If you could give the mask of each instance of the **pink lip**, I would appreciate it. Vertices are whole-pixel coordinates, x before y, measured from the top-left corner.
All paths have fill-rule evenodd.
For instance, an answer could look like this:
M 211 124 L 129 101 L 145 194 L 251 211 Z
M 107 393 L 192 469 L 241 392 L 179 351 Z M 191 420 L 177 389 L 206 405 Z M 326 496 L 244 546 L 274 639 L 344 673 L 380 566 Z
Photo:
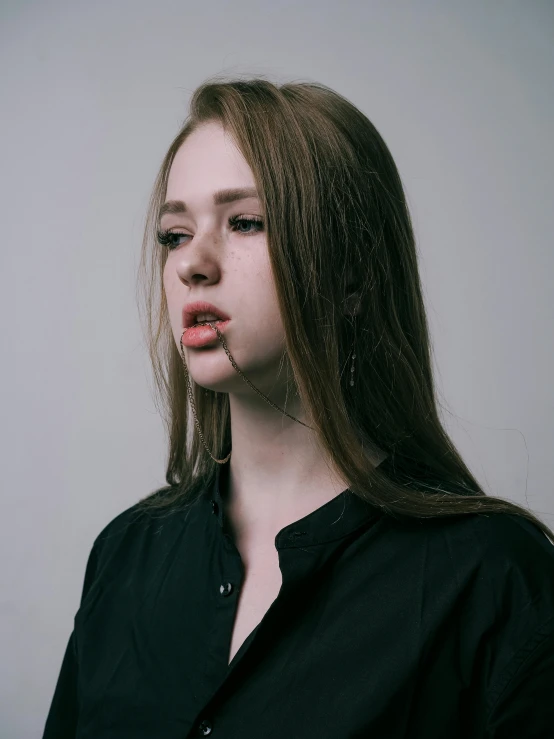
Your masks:
M 219 338 L 214 330 L 210 326 L 206 325 L 207 326 L 194 326 L 187 329 L 182 335 L 181 340 L 183 345 L 189 347 L 196 348 L 215 343 L 220 344 Z M 226 320 L 227 321 L 218 322 L 217 327 L 222 334 L 225 330 L 230 321 Z
M 223 321 L 229 320 L 229 316 L 228 316 L 216 306 L 205 301 L 196 301 L 187 304 L 184 306 L 182 316 L 182 326 L 185 328 L 192 326 L 196 323 L 196 316 L 201 313 L 211 313 L 217 315 Z

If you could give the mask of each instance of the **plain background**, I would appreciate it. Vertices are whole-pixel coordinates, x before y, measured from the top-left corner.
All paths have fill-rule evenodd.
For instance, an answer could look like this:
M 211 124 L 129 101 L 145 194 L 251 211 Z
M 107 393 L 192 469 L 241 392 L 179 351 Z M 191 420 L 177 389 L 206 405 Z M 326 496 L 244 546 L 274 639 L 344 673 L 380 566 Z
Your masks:
M 371 119 L 390 147 L 404 181 L 414 221 L 435 355 L 441 413 L 448 431 L 485 490 L 529 507 L 553 528 L 552 451 L 554 447 L 553 267 L 551 208 L 554 164 L 554 4 L 550 2 L 331 2 L 327 0 L 207 2 L 132 1 L 67 2 L 3 0 L 0 25 L 1 127 L 1 428 L 0 737 L 8 739 L 31 739 L 41 734 L 81 592 L 86 560 L 95 537 L 111 518 L 165 482 L 166 437 L 152 396 L 152 381 L 136 303 L 135 284 L 147 201 L 161 160 L 185 116 L 191 92 L 211 74 L 266 76 L 276 83 L 294 80 L 319 81 L 344 94 Z

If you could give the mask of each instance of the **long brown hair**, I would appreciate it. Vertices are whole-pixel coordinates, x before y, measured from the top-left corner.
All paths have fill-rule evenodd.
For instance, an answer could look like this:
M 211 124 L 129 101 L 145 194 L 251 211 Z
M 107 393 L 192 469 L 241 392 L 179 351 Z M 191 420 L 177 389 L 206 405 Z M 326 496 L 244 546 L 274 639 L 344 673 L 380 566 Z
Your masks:
M 176 152 L 189 134 L 203 123 L 217 121 L 232 135 L 254 175 L 262 207 L 271 264 L 286 337 L 286 349 L 302 405 L 308 411 L 320 443 L 338 474 L 353 492 L 384 513 L 397 518 L 431 518 L 470 514 L 510 513 L 530 520 L 554 541 L 554 533 L 530 511 L 508 500 L 487 495 L 472 475 L 439 420 L 431 360 L 431 343 L 424 305 L 413 230 L 402 182 L 388 147 L 370 120 L 343 96 L 319 83 L 274 84 L 264 79 L 230 80 L 210 79 L 192 93 L 189 116 L 169 147 L 156 179 L 147 214 L 139 281 L 144 299 L 147 341 L 169 440 L 165 487 L 143 498 L 140 506 L 167 510 L 193 501 L 213 480 L 218 465 L 205 450 L 194 427 L 182 359 L 171 332 L 162 278 L 167 252 L 155 241 L 160 207 L 164 202 L 169 171 Z M 208 447 L 217 459 L 226 455 L 231 446 L 229 395 L 203 389 L 191 379 L 198 418 Z M 348 369 L 353 340 L 352 318 L 343 312 L 344 299 L 353 292 L 361 300 L 356 348 L 356 386 L 352 391 Z M 376 447 L 389 455 L 377 468 L 370 460 L 367 451 Z

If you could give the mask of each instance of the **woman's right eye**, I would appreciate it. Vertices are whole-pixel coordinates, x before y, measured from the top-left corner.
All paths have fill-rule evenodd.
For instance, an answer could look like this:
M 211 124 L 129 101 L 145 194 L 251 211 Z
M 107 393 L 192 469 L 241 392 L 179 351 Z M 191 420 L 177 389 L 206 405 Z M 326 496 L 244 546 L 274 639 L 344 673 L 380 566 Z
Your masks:
M 191 235 L 185 233 L 175 232 L 167 230 L 162 231 L 158 230 L 157 233 L 157 241 L 163 246 L 168 247 L 169 250 L 176 248 L 182 244 L 177 243 L 177 239 L 181 237 L 187 237 Z

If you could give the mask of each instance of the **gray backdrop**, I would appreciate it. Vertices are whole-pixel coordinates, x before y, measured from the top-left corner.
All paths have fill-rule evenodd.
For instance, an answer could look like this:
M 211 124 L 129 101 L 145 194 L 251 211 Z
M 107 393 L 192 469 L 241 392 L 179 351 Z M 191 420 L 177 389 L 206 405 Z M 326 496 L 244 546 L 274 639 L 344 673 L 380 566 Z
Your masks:
M 164 482 L 165 438 L 151 394 L 152 383 L 135 300 L 135 281 L 145 210 L 156 170 L 185 113 L 190 94 L 209 74 L 264 74 L 277 82 L 297 79 L 321 81 L 346 95 L 372 120 L 390 147 L 406 186 L 418 239 L 445 426 L 486 491 L 525 504 L 553 527 L 552 452 L 554 445 L 552 240 L 554 3 L 550 2 L 413 2 L 239 1 L 71 2 L 4 0 L 0 11 L 1 137 L 1 425 L 0 738 L 17 739 L 40 737 L 81 591 L 86 560 L 96 534 L 118 513 Z

